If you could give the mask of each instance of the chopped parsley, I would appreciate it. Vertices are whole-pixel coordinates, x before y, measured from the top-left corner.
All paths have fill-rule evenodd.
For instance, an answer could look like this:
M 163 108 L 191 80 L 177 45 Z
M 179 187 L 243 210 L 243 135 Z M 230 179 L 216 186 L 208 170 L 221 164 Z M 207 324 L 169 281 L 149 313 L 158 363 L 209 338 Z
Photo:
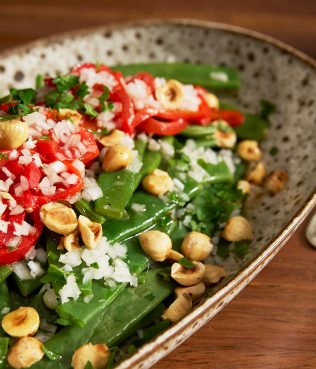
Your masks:
M 44 85 L 44 79 L 43 75 L 40 75 L 40 74 L 36 76 L 36 81 L 35 83 L 36 89 L 42 88 Z
M 72 75 L 68 74 L 70 75 L 59 76 L 53 79 L 53 83 L 55 84 L 58 91 L 61 92 L 66 91 L 76 86 L 79 82 L 79 77 L 77 76 Z
M 100 104 L 100 110 L 93 109 L 93 106 L 85 102 L 84 99 L 90 93 L 89 88 L 86 82 L 79 83 L 79 76 L 67 75 L 59 76 L 53 79 L 54 88 L 49 91 L 44 98 L 46 105 L 52 108 L 61 109 L 67 109 L 78 110 L 93 118 L 97 117 L 100 111 L 108 111 L 113 109 L 113 103 L 109 101 L 110 93 L 109 89 L 105 86 L 103 92 L 99 98 Z
M 43 135 L 38 138 L 40 140 L 50 140 L 50 136 L 47 135 Z
M 98 114 L 98 113 L 90 104 L 84 103 L 83 102 L 83 106 L 86 114 L 92 117 L 96 117 Z
M 270 114 L 271 114 L 276 111 L 276 106 L 272 103 L 266 100 L 261 100 L 260 103 L 261 108 L 260 117 L 263 119 L 268 121 L 269 119 Z
M 232 251 L 237 257 L 242 258 L 249 254 L 250 250 L 249 244 L 248 243 L 244 241 L 240 241 L 235 243 L 233 248 Z
M 85 96 L 89 94 L 89 88 L 87 84 L 85 83 L 87 82 L 82 82 L 81 84 L 80 82 L 78 89 L 76 90 L 76 94 L 79 98 L 83 99 Z
M 106 128 L 101 128 L 103 129 L 99 129 L 92 132 L 94 135 L 98 135 L 99 137 L 99 135 L 104 136 L 109 134 L 111 132 Z
M 185 268 L 189 269 L 193 269 L 195 267 L 192 261 L 184 257 L 178 260 L 179 264 Z
M 5 153 L 0 153 L 0 159 L 8 159 L 8 155 L 4 154 Z

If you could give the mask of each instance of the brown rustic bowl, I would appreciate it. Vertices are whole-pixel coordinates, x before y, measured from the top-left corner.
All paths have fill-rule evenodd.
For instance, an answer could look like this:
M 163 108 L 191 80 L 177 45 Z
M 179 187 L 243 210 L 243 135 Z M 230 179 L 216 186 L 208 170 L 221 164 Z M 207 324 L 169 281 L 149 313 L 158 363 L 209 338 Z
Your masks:
M 267 139 L 263 145 L 265 152 L 265 160 L 269 169 L 283 168 L 289 172 L 289 181 L 284 191 L 273 198 L 258 192 L 248 200 L 246 210 L 254 226 L 255 237 L 250 254 L 240 261 L 231 256 L 225 262 L 230 275 L 215 288 L 209 290 L 204 300 L 186 317 L 149 343 L 140 348 L 135 354 L 120 364 L 118 369 L 132 369 L 148 368 L 190 336 L 218 312 L 261 271 L 280 249 L 316 203 L 315 185 L 316 161 L 316 63 L 304 54 L 280 42 L 252 31 L 220 24 L 187 20 L 175 20 L 173 21 L 148 21 L 101 27 L 69 33 L 31 43 L 2 53 L 0 60 L 0 91 L 3 92 L 12 85 L 19 87 L 33 85 L 35 76 L 39 74 L 64 72 L 76 63 L 86 61 L 98 61 L 109 64 L 161 61 L 165 62 L 176 61 L 233 66 L 240 71 L 242 86 L 235 100 L 241 108 L 250 111 L 256 111 L 260 99 L 265 99 L 275 102 L 278 111 L 272 116 L 272 125 Z M 278 156 L 272 157 L 268 152 L 273 146 L 279 149 Z

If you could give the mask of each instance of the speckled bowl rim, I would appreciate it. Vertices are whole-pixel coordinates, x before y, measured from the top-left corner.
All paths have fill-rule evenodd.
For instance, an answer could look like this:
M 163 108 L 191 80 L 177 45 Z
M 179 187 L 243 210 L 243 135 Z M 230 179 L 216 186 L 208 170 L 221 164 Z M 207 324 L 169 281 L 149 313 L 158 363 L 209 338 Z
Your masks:
M 147 367 L 145 360 L 156 352 L 155 359 L 151 361 L 150 365 L 164 357 L 198 329 L 193 326 L 194 322 L 198 321 L 209 310 L 215 307 L 214 314 L 205 319 L 204 324 L 218 312 L 238 293 L 271 261 L 274 256 L 282 247 L 316 205 L 316 185 L 314 190 L 302 207 L 272 242 L 265 247 L 263 251 L 259 253 L 255 260 L 249 262 L 242 268 L 219 290 L 194 309 L 190 314 L 161 334 L 156 338 L 150 342 L 144 345 L 133 355 L 117 366 L 116 369 L 132 369 L 141 364 L 143 369 Z M 103 32 L 109 32 L 134 27 L 164 26 L 165 25 L 202 27 L 208 29 L 222 30 L 229 33 L 242 35 L 272 45 L 310 65 L 316 70 L 316 60 L 291 46 L 270 36 L 265 35 L 258 32 L 246 29 L 242 27 L 209 21 L 188 19 L 174 19 L 151 19 L 112 23 L 106 26 L 101 26 L 85 28 L 38 39 L 29 43 L 4 50 L 0 54 L 0 59 L 11 54 L 22 54 L 33 48 L 39 46 L 43 46 L 62 41 L 66 38 Z M 175 340 L 182 332 L 185 338 L 181 340 Z

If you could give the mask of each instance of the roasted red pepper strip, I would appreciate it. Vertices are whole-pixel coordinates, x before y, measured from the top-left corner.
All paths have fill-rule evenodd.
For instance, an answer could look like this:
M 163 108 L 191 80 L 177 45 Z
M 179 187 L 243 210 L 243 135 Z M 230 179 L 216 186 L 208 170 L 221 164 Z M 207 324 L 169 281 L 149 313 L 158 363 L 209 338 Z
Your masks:
M 82 63 L 84 64 L 79 64 L 76 66 L 72 68 L 70 73 L 75 75 L 79 75 L 80 71 L 83 69 L 91 68 L 92 69 L 96 70 L 97 72 L 104 71 L 108 72 L 112 74 L 114 73 L 110 68 L 103 64 L 95 65 L 97 64 L 91 63 Z
M 63 144 L 55 142 L 50 135 L 44 139 L 39 139 L 36 144 L 36 151 L 39 152 L 45 163 L 51 162 L 55 160 L 59 160 L 64 161 L 64 160 L 71 161 L 78 159 L 82 161 L 85 164 L 96 158 L 99 154 L 99 150 L 93 134 L 85 128 L 81 128 L 78 133 L 81 137 L 81 142 L 83 142 L 88 150 L 79 157 L 75 154 L 74 150 L 66 147 L 65 148 Z M 68 153 L 73 154 L 73 156 L 65 155 L 65 149 Z
M 36 150 L 41 156 L 44 162 L 47 163 L 57 160 L 56 155 L 58 151 L 58 144 L 49 137 L 48 139 L 39 139 L 36 144 Z
M 68 173 L 77 175 L 78 179 L 77 183 L 73 184 L 74 185 L 69 185 L 69 187 L 62 187 L 63 189 L 62 191 L 58 191 L 58 187 L 55 194 L 50 196 L 44 196 L 49 200 L 47 201 L 52 201 L 65 200 L 70 198 L 78 193 L 83 187 L 83 181 L 81 176 L 78 170 L 72 165 L 70 163 L 64 162 L 64 163 L 67 167 L 67 171 Z
M 110 100 L 114 102 L 118 102 L 122 104 L 122 110 L 121 115 L 122 123 L 120 129 L 129 134 L 132 134 L 134 131 L 133 124 L 135 117 L 135 111 L 134 106 L 131 99 L 127 93 L 125 86 L 125 82 L 121 73 L 118 72 L 114 74 L 119 85 L 114 88 L 110 95 Z
M 148 134 L 167 135 L 175 135 L 179 133 L 185 129 L 188 124 L 189 123 L 185 120 L 181 118 L 177 120 L 171 121 L 161 121 L 154 118 L 150 118 L 144 122 L 138 127 L 141 132 L 144 132 Z
M 239 111 L 235 110 L 217 110 L 219 111 L 214 110 L 212 113 L 211 117 L 211 121 L 219 120 L 220 119 L 225 121 L 230 125 L 233 127 L 241 125 L 244 121 L 245 120 L 245 116 Z
M 201 101 L 197 111 L 181 110 L 176 110 L 160 111 L 155 117 L 165 120 L 173 120 L 184 119 L 190 123 L 199 124 L 205 125 L 209 123 L 211 119 L 211 110 L 202 95 L 202 91 L 198 90 L 200 89 L 196 87 L 196 91 Z
M 151 93 L 154 94 L 155 88 L 155 81 L 154 77 L 150 74 L 146 72 L 141 72 L 127 78 L 127 84 L 136 80 L 140 80 L 144 82 L 149 88 Z
M 32 212 L 29 216 L 33 224 L 34 232 L 26 236 L 21 236 L 21 240 L 17 247 L 13 249 L 10 249 L 6 246 L 11 239 L 16 236 L 13 233 L 13 222 L 16 221 L 18 222 L 18 219 L 11 218 L 9 228 L 7 233 L 0 232 L 0 265 L 12 264 L 13 263 L 23 259 L 28 252 L 33 248 L 34 248 L 38 240 L 43 229 L 43 224 L 40 219 L 39 210 Z M 23 214 L 23 220 L 25 215 Z

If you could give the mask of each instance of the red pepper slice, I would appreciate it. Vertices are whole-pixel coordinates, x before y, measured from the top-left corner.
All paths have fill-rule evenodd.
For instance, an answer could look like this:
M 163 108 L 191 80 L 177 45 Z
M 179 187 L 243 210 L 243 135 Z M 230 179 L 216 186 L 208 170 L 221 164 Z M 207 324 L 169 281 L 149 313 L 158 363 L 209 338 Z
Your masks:
M 65 186 L 60 187 L 60 191 L 57 187 L 57 190 L 55 194 L 50 196 L 46 196 L 47 200 L 50 201 L 66 200 L 72 197 L 78 193 L 83 187 L 83 181 L 79 171 L 70 163 L 66 162 L 63 163 L 67 166 L 67 171 L 68 173 L 77 175 L 78 179 L 77 183 L 73 184 L 74 185 L 69 185 L 69 187 L 63 187 Z
M 111 69 L 104 65 L 96 65 L 92 63 L 85 63 L 74 67 L 70 72 L 75 75 L 79 75 L 81 70 L 86 68 L 90 68 L 94 69 L 98 72 L 101 71 L 105 71 L 109 73 L 114 77 L 117 82 L 117 86 L 114 87 L 110 94 L 110 100 L 113 102 L 118 102 L 122 104 L 122 109 L 121 113 L 117 115 L 116 120 L 119 121 L 121 120 L 120 124 L 118 124 L 118 128 L 129 134 L 132 134 L 134 130 L 133 127 L 133 123 L 135 116 L 135 112 L 133 104 L 125 88 L 125 82 L 123 77 L 120 72 L 114 72 L 110 70 Z M 96 86 L 97 89 L 101 91 L 101 86 Z
M 0 104 L 0 110 L 5 111 L 3 112 L 7 113 L 10 107 L 13 107 L 17 105 L 17 103 L 4 103 Z
M 140 72 L 136 74 L 127 78 L 127 83 L 133 82 L 136 80 L 140 80 L 144 82 L 149 88 L 151 93 L 154 94 L 155 88 L 155 80 L 153 76 L 147 72 Z
M 96 158 L 99 154 L 99 150 L 95 139 L 93 133 L 88 130 L 84 128 L 81 128 L 80 131 L 81 141 L 85 143 L 86 148 L 87 146 L 87 151 L 78 159 L 80 160 L 85 164 L 89 163 L 91 161 Z
M 154 118 L 150 118 L 144 122 L 138 127 L 139 131 L 144 132 L 148 134 L 167 135 L 175 135 L 179 133 L 185 129 L 187 127 L 188 123 L 187 121 L 181 118 L 177 120 L 171 121 L 161 121 Z
M 117 72 L 112 74 L 115 75 L 119 85 L 115 87 L 110 95 L 110 100 L 114 102 L 120 102 L 122 105 L 122 110 L 121 115 L 122 123 L 120 129 L 126 133 L 131 134 L 134 132 L 133 124 L 135 117 L 135 110 L 131 99 L 127 93 L 125 86 L 125 82 L 121 73 Z
M 70 149 L 61 143 L 57 143 L 50 136 L 46 139 L 39 139 L 36 144 L 36 151 L 39 152 L 45 163 L 51 162 L 55 160 L 61 160 L 72 161 L 76 159 L 81 160 L 85 164 L 96 158 L 99 154 L 99 150 L 95 139 L 92 132 L 82 127 L 78 133 L 81 137 L 81 142 L 83 142 L 87 149 L 85 153 L 78 157 L 75 152 L 75 147 L 74 149 Z M 68 155 L 65 155 L 65 150 L 67 150 Z M 69 153 L 73 155 L 74 156 L 69 156 Z
M 245 116 L 239 111 L 235 110 L 220 110 L 218 111 L 212 111 L 211 120 L 211 121 L 220 120 L 218 119 L 224 120 L 230 125 L 233 127 L 241 125 L 244 121 L 245 120 Z
M 42 176 L 41 171 L 35 164 L 34 162 L 31 162 L 29 165 L 25 166 L 24 175 L 27 179 L 31 188 L 37 190 Z
M 50 138 L 46 139 L 39 139 L 36 144 L 36 150 L 41 156 L 44 162 L 47 163 L 51 162 L 55 160 L 56 160 L 56 154 L 58 150 L 58 144 Z
M 201 101 L 197 111 L 181 110 L 176 110 L 160 111 L 155 117 L 166 120 L 176 120 L 182 118 L 188 121 L 189 123 L 200 124 L 204 125 L 209 124 L 211 117 L 211 110 L 203 97 L 202 92 L 199 88 L 195 88 L 196 91 Z
M 7 233 L 0 232 L 0 265 L 12 264 L 13 263 L 23 259 L 28 252 L 33 248 L 34 248 L 38 240 L 43 229 L 43 224 L 40 219 L 39 212 L 38 210 L 30 214 L 29 217 L 32 221 L 34 229 L 34 233 L 27 236 L 20 236 L 22 237 L 21 241 L 18 246 L 14 249 L 10 249 L 6 246 L 9 241 L 14 237 L 13 230 L 13 221 L 17 221 L 17 219 L 10 219 L 10 225 Z M 25 212 L 24 214 L 23 218 L 24 220 Z
M 112 74 L 113 74 L 113 72 L 110 68 L 103 64 L 99 64 L 97 65 L 93 63 L 83 63 L 77 65 L 71 69 L 70 73 L 75 75 L 79 75 L 80 71 L 83 69 L 91 68 L 92 69 L 96 70 L 97 72 L 104 71 L 108 72 Z

